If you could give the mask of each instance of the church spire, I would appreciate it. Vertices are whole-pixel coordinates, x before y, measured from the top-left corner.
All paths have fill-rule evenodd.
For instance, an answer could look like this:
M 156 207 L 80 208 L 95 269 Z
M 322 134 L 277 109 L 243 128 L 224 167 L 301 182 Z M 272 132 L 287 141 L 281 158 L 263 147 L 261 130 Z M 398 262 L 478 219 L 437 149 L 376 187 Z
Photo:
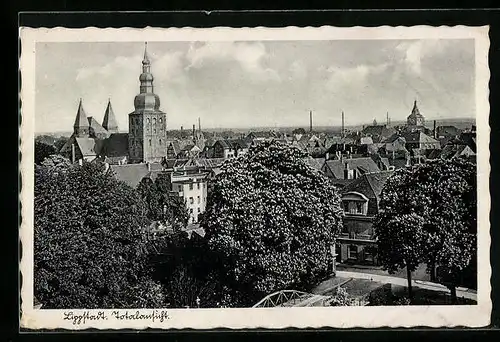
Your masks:
M 412 114 L 419 114 L 419 110 L 417 106 L 417 100 L 414 100 L 414 105 L 412 110 Z
M 151 72 L 151 62 L 148 55 L 147 50 L 147 41 L 145 44 L 144 55 L 144 57 L 142 63 L 142 73 L 139 78 L 140 82 L 140 93 L 154 93 L 153 88 L 153 82 L 154 78 Z
M 147 42 L 145 42 L 144 55 L 142 63 L 143 65 L 150 64 L 149 55 L 148 57 L 147 50 Z
M 89 132 L 89 122 L 85 112 L 83 108 L 82 101 L 81 97 L 79 103 L 79 104 L 75 121 L 74 126 L 74 132 L 75 136 L 79 137 L 83 137 L 88 136 Z
M 102 126 L 110 133 L 114 133 L 118 132 L 118 126 L 110 100 L 109 98 L 108 102 L 104 117 Z

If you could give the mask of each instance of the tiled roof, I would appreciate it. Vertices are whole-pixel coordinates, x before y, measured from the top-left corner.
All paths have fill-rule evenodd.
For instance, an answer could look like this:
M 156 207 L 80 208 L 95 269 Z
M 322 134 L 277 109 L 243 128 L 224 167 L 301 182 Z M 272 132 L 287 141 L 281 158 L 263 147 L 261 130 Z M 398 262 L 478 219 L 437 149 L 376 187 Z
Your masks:
M 224 139 L 220 139 L 219 141 L 218 139 L 214 145 L 217 144 L 221 145 L 224 149 L 231 149 L 233 148 L 231 142 L 228 140 Z
M 374 143 L 372 137 L 361 137 L 360 140 L 360 144 L 363 145 L 369 145 Z
M 115 175 L 117 179 L 124 182 L 133 188 L 137 187 L 141 180 L 150 172 L 148 169 L 148 165 L 143 163 L 139 164 L 135 164 L 115 165 L 110 165 L 110 169 Z
M 345 165 L 348 164 L 350 169 L 358 169 L 361 173 L 380 172 L 380 169 L 371 157 L 365 157 L 363 158 L 358 158 L 338 160 L 330 160 L 326 161 L 324 167 L 328 167 L 332 174 L 334 178 L 343 179 L 344 175 Z
M 451 144 L 444 147 L 439 155 L 440 158 L 445 159 L 450 159 L 458 157 L 462 155 L 470 156 L 471 155 L 476 155 L 468 145 L 459 145 Z
M 107 130 L 103 127 L 92 117 L 88 117 L 89 127 L 90 125 L 90 130 L 93 131 L 94 134 L 108 134 Z
M 344 194 L 352 191 L 360 193 L 364 195 L 369 199 L 368 208 L 368 215 L 374 215 L 378 213 L 378 204 L 380 200 L 380 195 L 385 184 L 388 178 L 392 175 L 393 171 L 383 171 L 381 172 L 365 174 L 360 177 L 356 179 L 351 183 L 345 186 L 342 191 Z
M 322 167 L 325 162 L 325 159 L 323 158 L 316 158 L 308 157 L 310 158 L 305 158 L 306 163 L 310 165 L 312 167 L 317 170 L 321 170 Z
M 76 137 L 75 139 L 77 147 L 78 147 L 83 156 L 96 156 L 97 152 L 95 151 L 96 139 L 90 138 L 82 138 Z

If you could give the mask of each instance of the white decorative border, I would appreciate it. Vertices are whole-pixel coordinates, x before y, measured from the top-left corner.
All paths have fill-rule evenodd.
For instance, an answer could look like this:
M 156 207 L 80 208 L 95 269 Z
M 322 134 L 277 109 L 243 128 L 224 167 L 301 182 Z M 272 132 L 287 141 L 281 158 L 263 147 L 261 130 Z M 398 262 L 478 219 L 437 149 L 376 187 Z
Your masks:
M 462 326 L 481 327 L 489 324 L 491 312 L 490 283 L 491 268 L 489 262 L 490 241 L 489 146 L 489 84 L 488 52 L 489 48 L 488 27 L 445 26 L 437 27 L 424 26 L 406 27 L 393 27 L 385 26 L 373 28 L 363 27 L 339 28 L 325 26 L 321 27 L 251 28 L 229 28 L 223 27 L 206 29 L 188 28 L 147 28 L 141 29 L 121 28 L 117 29 L 111 28 L 102 29 L 90 27 L 85 29 L 47 28 L 20 28 L 21 46 L 20 68 L 22 76 L 21 103 L 22 120 L 20 131 L 22 159 L 20 167 L 22 179 L 21 199 L 22 203 L 22 223 L 20 229 L 20 236 L 22 243 L 22 257 L 20 265 L 22 276 L 22 308 L 21 327 L 33 329 L 50 329 L 61 328 L 74 330 L 91 328 L 108 329 L 142 329 L 147 328 L 174 329 L 189 328 L 200 329 L 223 328 L 311 328 L 334 327 L 338 328 L 411 327 L 415 326 L 444 327 Z M 406 306 L 384 307 L 332 307 L 225 309 L 139 309 L 140 314 L 154 314 L 156 319 L 115 319 L 114 310 L 46 310 L 33 308 L 33 234 L 34 158 L 33 154 L 35 106 L 35 42 L 96 42 L 167 41 L 228 41 L 261 40 L 342 40 L 378 39 L 475 39 L 476 83 L 476 104 L 478 189 L 478 304 L 471 306 Z M 70 320 L 64 320 L 64 313 L 71 311 L 82 317 L 79 325 Z M 108 319 L 91 320 L 86 314 L 95 315 L 100 313 Z M 122 315 L 127 311 L 132 318 L 138 310 L 118 310 Z

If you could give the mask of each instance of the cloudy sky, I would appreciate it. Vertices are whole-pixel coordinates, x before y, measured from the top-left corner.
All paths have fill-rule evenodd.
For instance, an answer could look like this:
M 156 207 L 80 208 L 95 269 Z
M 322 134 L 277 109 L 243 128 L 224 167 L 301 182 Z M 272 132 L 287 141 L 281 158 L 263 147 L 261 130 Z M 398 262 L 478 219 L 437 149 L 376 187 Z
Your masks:
M 189 128 L 201 118 L 202 126 L 208 128 L 226 128 L 298 126 L 307 127 L 309 123 L 309 110 L 313 110 L 315 126 L 340 125 L 342 110 L 346 116 L 346 125 L 369 124 L 375 119 L 383 123 L 388 112 L 393 121 L 404 120 L 410 112 L 414 99 L 418 101 L 421 113 L 429 120 L 436 118 L 470 118 L 475 116 L 474 89 L 474 40 L 380 40 L 201 42 L 148 42 L 148 52 L 152 63 L 155 91 L 161 98 L 161 109 L 167 113 L 169 129 Z M 143 42 L 121 43 L 36 43 L 36 132 L 71 131 L 80 98 L 88 115 L 102 121 L 108 98 L 110 98 L 121 130 L 128 131 L 128 113 L 132 112 L 134 96 L 139 92 L 139 78 L 144 47 Z

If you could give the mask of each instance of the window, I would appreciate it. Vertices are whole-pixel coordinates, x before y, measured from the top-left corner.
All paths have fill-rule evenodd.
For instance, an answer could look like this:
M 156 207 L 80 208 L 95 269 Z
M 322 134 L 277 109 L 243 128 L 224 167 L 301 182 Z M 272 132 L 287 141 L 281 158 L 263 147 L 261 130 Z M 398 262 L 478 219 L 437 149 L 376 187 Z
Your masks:
M 193 214 L 193 208 L 190 208 L 189 210 L 190 214 Z
M 156 134 L 156 129 L 153 129 L 153 134 Z
M 349 211 L 349 202 L 345 201 L 343 203 L 344 212 L 348 213 Z
M 356 213 L 358 214 L 362 214 L 363 212 L 363 203 L 359 202 L 356 202 Z
M 200 190 L 200 183 L 197 183 L 197 189 Z
M 193 205 L 194 201 L 193 197 L 190 197 L 189 199 L 191 205 L 192 203 Z
M 373 254 L 370 248 L 364 248 L 363 252 L 365 261 L 373 262 L 374 261 L 373 256 Z
M 193 190 L 193 185 L 191 182 L 189 185 L 189 190 Z
M 146 121 L 148 125 L 150 123 L 150 119 L 148 117 Z
M 199 205 L 200 201 L 200 196 L 197 196 L 197 202 Z
M 356 245 L 350 245 L 348 248 L 348 258 L 351 259 L 357 259 L 358 257 L 358 250 Z
M 197 212 L 200 213 L 201 212 L 200 208 L 197 208 Z
M 162 118 L 159 118 L 159 122 L 161 125 L 162 121 Z
M 159 145 L 162 145 L 162 141 L 163 140 L 159 139 Z
M 149 146 L 153 145 L 152 144 L 152 142 L 150 138 L 149 140 Z

